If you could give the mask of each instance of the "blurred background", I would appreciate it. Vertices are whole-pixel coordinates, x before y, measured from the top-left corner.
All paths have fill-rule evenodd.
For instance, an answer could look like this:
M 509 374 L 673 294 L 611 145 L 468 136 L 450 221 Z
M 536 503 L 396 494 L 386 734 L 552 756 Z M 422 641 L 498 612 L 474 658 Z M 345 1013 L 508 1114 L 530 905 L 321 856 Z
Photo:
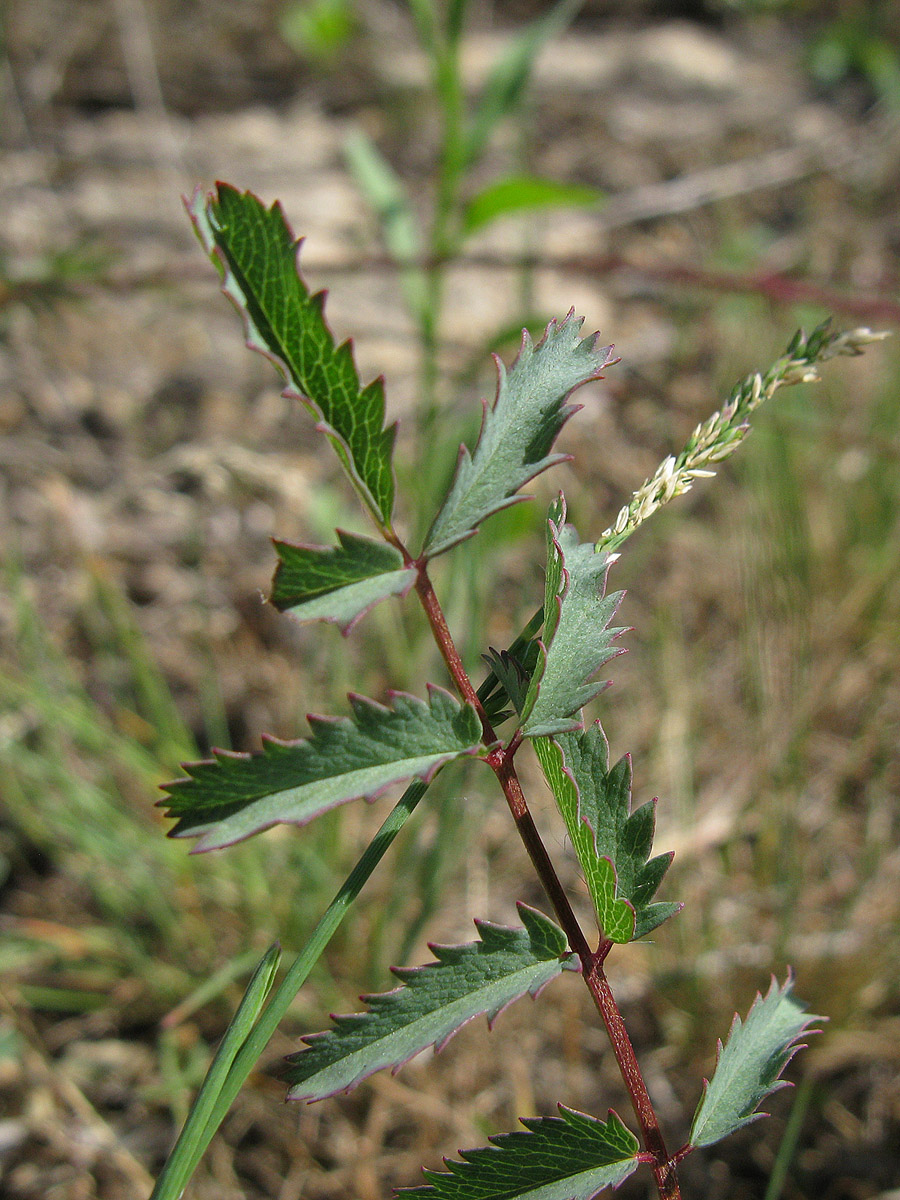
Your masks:
M 297 950 L 392 802 L 350 805 L 300 832 L 280 829 L 219 854 L 189 858 L 154 808 L 157 785 L 213 746 L 253 750 L 262 732 L 300 736 L 306 712 L 344 712 L 348 688 L 376 697 L 445 677 L 411 605 L 381 605 L 345 641 L 333 626 L 298 627 L 263 603 L 275 561 L 268 537 L 327 543 L 335 526 L 365 529 L 331 455 L 265 361 L 243 348 L 239 322 L 193 238 L 179 196 L 220 178 L 283 204 L 336 333 L 354 337 L 362 378 L 386 374 L 389 414 L 400 418 L 401 526 L 414 537 L 495 385 L 490 350 L 511 361 L 520 332 L 575 307 L 623 359 L 578 397 L 585 407 L 561 436 L 573 461 L 535 483 L 536 500 L 499 515 L 437 570 L 437 587 L 473 671 L 486 644 L 508 645 L 541 596 L 542 513 L 560 486 L 582 538 L 596 538 L 631 492 L 748 371 L 768 366 L 800 324 L 897 326 L 900 156 L 900 17 L 893 2 L 587 0 L 559 8 L 532 0 L 470 0 L 461 42 L 457 98 L 470 108 L 488 93 L 493 71 L 540 24 L 520 86 L 486 132 L 482 155 L 458 178 L 430 329 L 414 264 L 428 250 L 446 167 L 447 116 L 402 0 L 8 0 L 2 12 L 0 224 L 0 797 L 0 1191 L 11 1200 L 127 1200 L 146 1196 L 253 965 L 272 939 Z M 660 896 L 687 905 L 653 940 L 616 952 L 608 966 L 671 1145 L 680 1145 L 730 1017 L 791 963 L 800 997 L 830 1019 L 760 1123 L 682 1165 L 684 1195 L 717 1200 L 895 1200 L 900 1194 L 900 575 L 900 349 L 890 341 L 826 367 L 822 384 L 780 392 L 735 458 L 631 539 L 610 583 L 628 589 L 619 622 L 632 627 L 597 708 L 615 756 L 634 755 L 635 803 L 660 795 L 657 849 L 677 851 Z M 428 941 L 472 940 L 472 919 L 515 920 L 515 899 L 545 905 L 491 778 L 471 767 L 443 774 L 332 944 L 200 1168 L 190 1195 L 221 1200 L 376 1200 L 449 1156 L 560 1102 L 598 1114 L 629 1109 L 601 1028 L 576 980 L 560 980 L 552 1000 L 521 1001 L 488 1031 L 475 1021 L 442 1052 L 366 1082 L 350 1096 L 306 1108 L 282 1105 L 279 1059 L 364 991 L 390 988 L 389 964 L 426 961 Z M 532 762 L 521 763 L 537 818 L 577 903 L 583 894 L 571 853 Z M 619 1194 L 649 1195 L 640 1173 Z

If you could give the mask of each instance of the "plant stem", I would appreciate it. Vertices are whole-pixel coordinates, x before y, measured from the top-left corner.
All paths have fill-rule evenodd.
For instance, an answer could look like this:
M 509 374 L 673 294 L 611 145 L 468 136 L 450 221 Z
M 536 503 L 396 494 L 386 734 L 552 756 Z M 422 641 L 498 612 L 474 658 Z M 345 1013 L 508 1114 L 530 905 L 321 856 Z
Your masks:
M 419 562 L 416 587 L 435 639 L 450 673 L 461 695 L 475 707 L 481 721 L 486 745 L 496 747 L 486 757 L 486 761 L 498 778 L 525 847 L 573 949 L 579 956 L 586 971 L 593 965 L 593 956 L 529 811 L 512 759 L 520 741 L 516 738 L 507 749 L 497 746 L 498 738 L 462 663 L 424 564 Z
M 680 1200 L 680 1191 L 674 1164 L 671 1160 L 627 1030 L 601 965 L 613 944 L 603 939 L 596 953 L 592 952 L 530 813 L 512 760 L 521 740 L 515 736 L 507 747 L 497 746 L 485 757 L 502 788 L 519 834 L 572 949 L 581 961 L 583 977 L 603 1020 L 638 1122 L 646 1149 L 653 1158 L 652 1169 L 661 1200 Z M 487 746 L 497 743 L 497 737 L 461 661 L 424 563 L 419 561 L 416 587 L 437 644 L 461 695 L 475 706 L 482 723 Z
M 481 722 L 485 745 L 490 747 L 498 743 L 498 738 L 486 714 L 482 704 L 466 671 L 454 642 L 441 607 L 433 588 L 425 563 L 421 560 L 416 563 L 417 575 L 415 587 L 432 630 L 433 636 L 453 680 L 462 697 L 475 708 Z
M 602 961 L 611 945 L 604 942 L 584 976 L 586 983 L 606 1027 L 617 1063 L 630 1096 L 635 1115 L 640 1126 L 645 1147 L 654 1156 L 653 1173 L 661 1200 L 680 1200 L 681 1195 L 675 1167 L 670 1157 L 625 1024 L 602 966 Z
M 569 942 L 570 948 L 578 955 L 585 973 L 593 966 L 593 956 L 587 941 L 530 813 L 513 762 L 512 754 L 501 748 L 486 759 L 494 771 L 502 788 L 520 836 Z

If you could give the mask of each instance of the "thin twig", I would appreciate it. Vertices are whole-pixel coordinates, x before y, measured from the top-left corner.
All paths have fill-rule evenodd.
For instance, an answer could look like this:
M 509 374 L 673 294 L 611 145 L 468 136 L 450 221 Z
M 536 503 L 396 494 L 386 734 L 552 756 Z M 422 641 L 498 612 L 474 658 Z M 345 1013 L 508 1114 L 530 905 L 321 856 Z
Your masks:
M 520 742 L 515 739 L 506 747 L 496 746 L 486 757 L 501 786 L 520 836 L 568 940 L 569 946 L 579 956 L 583 977 L 604 1022 L 642 1134 L 644 1146 L 651 1157 L 655 1181 L 661 1200 L 680 1200 L 680 1190 L 674 1165 L 671 1160 L 626 1027 L 602 968 L 611 943 L 604 941 L 596 953 L 592 952 L 530 813 L 514 765 L 514 753 Z M 493 745 L 498 739 L 460 659 L 424 563 L 419 562 L 416 588 L 444 660 L 462 696 L 476 707 L 484 729 L 486 745 Z
M 461 254 L 454 262 L 455 269 L 483 269 L 506 271 L 523 268 L 554 270 L 573 275 L 602 278 L 606 284 L 614 277 L 685 291 L 693 290 L 756 295 L 784 305 L 803 303 L 868 321 L 900 324 L 900 301 L 886 292 L 847 292 L 826 281 L 765 270 L 745 272 L 708 270 L 684 263 L 637 263 L 620 254 L 518 256 L 490 253 Z M 100 292 L 125 292 L 140 288 L 165 287 L 205 277 L 205 268 L 181 256 L 169 264 L 149 269 L 134 269 L 121 265 L 93 275 L 92 279 L 67 281 L 64 291 L 73 295 L 94 295 Z M 326 277 L 351 276 L 378 272 L 397 273 L 397 263 L 385 254 L 341 260 L 306 261 L 305 268 L 311 274 Z M 10 297 L 25 300 L 48 290 L 46 283 L 23 280 L 7 286 Z M 405 265 L 414 270 L 432 265 L 424 258 Z

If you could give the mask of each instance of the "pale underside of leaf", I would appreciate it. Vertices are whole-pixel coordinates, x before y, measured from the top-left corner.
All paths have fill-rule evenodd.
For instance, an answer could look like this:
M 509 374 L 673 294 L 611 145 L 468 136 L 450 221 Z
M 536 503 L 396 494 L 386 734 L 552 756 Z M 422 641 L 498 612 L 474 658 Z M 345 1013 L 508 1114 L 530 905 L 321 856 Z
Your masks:
M 349 342 L 337 346 L 323 316 L 324 294 L 310 295 L 296 265 L 301 242 L 295 239 L 277 202 L 268 209 L 254 196 L 219 183 L 216 196 L 205 196 L 198 190 L 187 207 L 203 245 L 223 274 L 223 288 L 243 316 L 248 344 L 271 359 L 290 385 L 285 394 L 295 396 L 313 409 L 357 491 L 383 528 L 390 525 L 394 493 L 392 458 L 395 426 L 385 427 L 385 405 L 382 379 L 361 386 Z
M 323 620 L 337 623 L 345 635 L 360 617 L 381 600 L 393 595 L 403 595 L 414 585 L 416 573 L 413 567 L 404 567 L 402 555 L 392 546 L 338 530 L 339 545 L 335 547 L 305 546 L 278 541 L 274 543 L 280 560 L 274 579 L 271 600 L 275 607 L 301 622 Z
M 429 1185 L 399 1191 L 400 1197 L 439 1200 L 590 1200 L 605 1188 L 619 1186 L 638 1166 L 639 1142 L 611 1110 L 607 1122 L 559 1105 L 559 1117 L 521 1119 L 527 1132 L 518 1131 L 489 1138 L 492 1146 L 460 1152 L 462 1161 L 445 1160 L 446 1172 L 424 1171 Z
M 603 936 L 616 943 L 624 943 L 647 934 L 681 909 L 680 903 L 651 901 L 673 857 L 671 853 L 649 859 L 655 825 L 655 802 L 646 803 L 631 813 L 631 771 L 627 757 L 609 769 L 607 743 L 598 722 L 586 729 L 560 734 L 552 739 L 534 738 L 535 751 L 564 819 L 587 884 Z
M 605 594 L 606 580 L 613 557 L 596 551 L 592 543 L 579 543 L 576 529 L 564 523 L 565 507 L 561 497 L 551 508 L 548 524 L 548 559 L 543 638 L 540 643 L 541 649 L 523 709 L 523 733 L 528 737 L 549 736 L 581 725 L 580 712 L 606 685 L 593 678 L 602 665 L 622 651 L 611 644 L 623 630 L 608 627 L 621 601 L 623 592 Z
M 458 702 L 445 690 L 430 686 L 428 702 L 395 692 L 390 709 L 363 697 L 350 695 L 354 718 L 308 717 L 313 736 L 288 743 L 266 738 L 262 754 L 249 755 L 217 752 L 214 760 L 185 765 L 189 777 L 167 785 L 168 798 L 160 802 L 177 821 L 172 836 L 200 837 L 196 852 L 218 848 L 243 839 L 279 823 L 302 824 L 350 799 L 373 798 L 392 785 L 414 778 L 430 779 L 441 766 L 458 757 L 480 751 L 481 726 L 473 707 Z
M 597 334 L 584 338 L 578 336 L 583 321 L 570 312 L 562 322 L 551 322 L 537 346 L 525 330 L 518 357 L 508 372 L 498 358 L 498 387 L 494 405 L 485 407 L 480 436 L 473 453 L 462 446 L 453 485 L 431 528 L 423 553 L 431 558 L 473 534 L 483 519 L 514 502 L 518 490 L 535 476 L 568 456 L 549 453 L 560 430 L 576 409 L 565 402 L 578 386 L 598 377 L 611 360 L 613 347 L 596 348 Z
M 801 1045 L 797 1039 L 812 1031 L 811 1026 L 825 1018 L 807 1014 L 791 994 L 793 981 L 790 975 L 784 985 L 779 988 L 774 977 L 765 998 L 758 994 L 745 1021 L 735 1016 L 725 1047 L 719 1042 L 717 1066 L 712 1078 L 706 1085 L 692 1125 L 690 1145 L 698 1147 L 711 1145 L 764 1114 L 757 1112 L 759 1104 L 770 1094 L 789 1084 L 779 1077 Z
M 336 1016 L 334 1029 L 304 1038 L 308 1048 L 290 1058 L 288 1099 L 318 1100 L 351 1088 L 378 1070 L 389 1067 L 396 1071 L 415 1054 L 433 1044 L 439 1051 L 460 1028 L 483 1012 L 491 1023 L 506 1006 L 527 993 L 533 996 L 565 970 L 579 970 L 577 957 L 567 952 L 565 936 L 548 918 L 522 904 L 518 907 L 526 928 L 512 929 L 476 921 L 481 941 L 460 946 L 431 946 L 438 961 L 417 969 L 394 969 L 404 985 L 386 994 L 362 997 L 369 1006 L 368 1012 Z

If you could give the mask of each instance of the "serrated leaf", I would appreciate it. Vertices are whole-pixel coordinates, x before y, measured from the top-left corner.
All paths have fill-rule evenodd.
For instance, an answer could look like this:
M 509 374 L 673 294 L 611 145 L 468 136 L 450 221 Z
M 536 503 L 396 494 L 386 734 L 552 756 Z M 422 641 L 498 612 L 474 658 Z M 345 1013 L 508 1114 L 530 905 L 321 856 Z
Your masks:
M 615 556 L 596 552 L 593 543 L 580 543 L 575 528 L 565 524 L 565 502 L 561 494 L 548 513 L 548 560 L 545 586 L 544 629 L 538 658 L 523 711 L 523 732 L 528 737 L 547 736 L 581 725 L 576 714 L 605 687 L 605 682 L 592 682 L 594 675 L 605 662 L 623 651 L 610 645 L 622 629 L 608 627 L 624 593 L 605 593 L 608 570 Z
M 541 913 L 522 904 L 518 905 L 525 929 L 512 929 L 476 920 L 480 941 L 460 946 L 430 946 L 438 961 L 419 968 L 393 968 L 404 985 L 391 992 L 363 997 L 369 1007 L 367 1012 L 334 1017 L 334 1029 L 303 1038 L 308 1048 L 290 1057 L 288 1099 L 318 1100 L 351 1088 L 375 1072 L 388 1066 L 396 1070 L 418 1052 L 433 1045 L 439 1050 L 466 1022 L 485 1012 L 490 1024 L 508 1004 L 527 993 L 535 996 L 548 982 L 566 970 L 579 970 L 577 956 L 567 953 L 565 934 Z
M 508 372 L 497 356 L 498 384 L 494 405 L 485 405 L 481 431 L 474 453 L 462 446 L 453 485 L 430 530 L 423 553 L 431 558 L 473 534 L 483 519 L 514 502 L 517 491 L 532 478 L 568 456 L 549 453 L 563 425 L 578 408 L 565 403 L 572 392 L 581 385 L 600 376 L 602 369 L 611 361 L 612 347 L 595 348 L 599 336 L 578 337 L 584 319 L 575 318 L 573 309 L 562 322 L 551 321 L 537 346 L 525 330 L 519 355 Z
M 517 1131 L 488 1138 L 492 1146 L 460 1152 L 462 1161 L 444 1160 L 447 1172 L 423 1171 L 430 1184 L 398 1191 L 401 1197 L 440 1200 L 590 1200 L 605 1188 L 619 1186 L 638 1166 L 639 1142 L 611 1109 L 607 1121 L 558 1105 L 559 1117 L 521 1119 L 527 1132 Z
M 299 274 L 297 260 L 301 241 L 294 238 L 278 202 L 267 209 L 256 196 L 219 183 L 215 197 L 196 192 L 188 209 L 203 245 L 223 274 L 224 289 L 244 317 L 248 344 L 272 359 L 289 384 L 286 394 L 299 398 L 315 413 L 360 496 L 383 528 L 390 525 L 395 491 L 391 460 L 396 426 L 386 427 L 383 379 L 361 386 L 349 341 L 337 346 L 323 316 L 324 293 L 311 294 Z
M 591 896 L 603 936 L 616 943 L 624 943 L 644 936 L 682 908 L 679 903 L 651 901 L 673 857 L 672 852 L 649 859 L 655 826 L 656 800 L 650 801 L 631 813 L 631 765 L 627 756 L 609 769 L 607 741 L 598 722 L 586 729 L 558 734 L 552 739 L 534 738 L 535 751 L 563 816 Z
M 582 5 L 583 0 L 562 0 L 540 18 L 531 22 L 511 42 L 505 53 L 498 58 L 489 75 L 478 101 L 465 142 L 466 163 L 470 166 L 480 158 L 494 129 L 502 119 L 517 109 L 529 82 L 535 61 L 546 42 L 566 28 Z
M 590 186 L 563 182 L 537 176 L 511 176 L 493 183 L 471 198 L 465 208 L 462 220 L 463 234 L 471 234 L 502 217 L 551 208 L 597 206 L 604 198 L 604 193 Z
M 788 1084 L 779 1077 L 800 1046 L 797 1041 L 814 1023 L 825 1019 L 804 1013 L 803 1007 L 791 995 L 793 980 L 790 975 L 781 988 L 773 978 L 765 999 L 758 993 L 745 1022 L 735 1015 L 725 1048 L 718 1042 L 717 1066 L 711 1081 L 705 1083 L 704 1094 L 694 1117 L 689 1144 L 696 1147 L 711 1145 L 763 1115 L 756 1111 L 765 1097 Z
M 309 716 L 312 737 L 288 742 L 264 738 L 263 753 L 253 755 L 214 751 L 215 760 L 184 764 L 189 777 L 165 786 L 169 796 L 160 802 L 177 821 L 171 836 L 200 836 L 197 852 L 226 846 L 280 823 L 301 825 L 345 802 L 357 798 L 372 799 L 393 784 L 413 778 L 430 779 L 439 768 L 456 757 L 476 753 L 480 748 L 481 726 L 473 707 L 460 703 L 446 691 L 429 685 L 428 702 L 403 693 L 394 693 L 390 709 L 362 696 L 350 695 L 353 718 Z
M 337 529 L 339 546 L 323 547 L 274 541 L 279 563 L 274 576 L 271 601 L 275 607 L 300 621 L 326 620 L 337 623 L 344 633 L 375 604 L 391 595 L 403 595 L 414 585 L 416 569 L 404 567 L 402 555 L 395 547 Z

